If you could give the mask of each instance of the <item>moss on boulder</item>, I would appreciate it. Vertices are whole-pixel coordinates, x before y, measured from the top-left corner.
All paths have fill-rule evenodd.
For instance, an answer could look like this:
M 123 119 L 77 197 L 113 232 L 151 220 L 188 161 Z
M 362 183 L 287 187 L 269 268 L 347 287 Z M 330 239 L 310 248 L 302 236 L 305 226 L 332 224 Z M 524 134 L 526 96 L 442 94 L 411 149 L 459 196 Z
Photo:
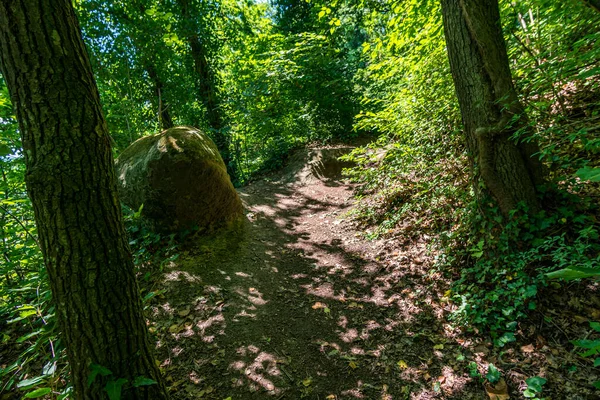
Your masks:
M 120 199 L 128 206 L 137 211 L 143 203 L 142 215 L 156 231 L 166 231 L 173 232 L 192 228 L 209 229 L 225 225 L 238 219 L 242 215 L 243 207 L 238 195 L 231 182 L 222 159 L 215 145 L 207 135 L 193 127 L 182 126 L 169 129 L 155 135 L 140 138 L 123 151 L 116 161 L 116 168 L 119 184 Z

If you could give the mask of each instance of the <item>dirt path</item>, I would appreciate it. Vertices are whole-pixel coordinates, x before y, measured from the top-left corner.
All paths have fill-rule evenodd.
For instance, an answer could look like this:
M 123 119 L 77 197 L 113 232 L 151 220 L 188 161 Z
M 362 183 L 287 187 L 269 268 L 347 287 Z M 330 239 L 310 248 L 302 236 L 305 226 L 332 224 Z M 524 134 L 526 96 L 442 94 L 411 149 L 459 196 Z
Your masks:
M 592 383 L 600 377 L 591 364 L 572 350 L 571 340 L 590 335 L 588 321 L 600 314 L 600 298 L 594 285 L 581 284 L 568 290 L 548 288 L 527 320 L 519 323 L 515 341 L 502 348 L 493 348 L 485 332 L 469 336 L 446 322 L 451 306 L 444 297 L 451 278 L 434 269 L 426 235 L 369 241 L 344 217 L 353 204 L 352 187 L 338 179 L 325 179 L 339 176 L 341 165 L 330 162 L 338 153 L 312 153 L 294 160 L 279 174 L 239 190 L 246 205 L 246 216 L 242 228 L 206 239 L 189 241 L 178 260 L 166 266 L 154 288 L 165 292 L 148 303 L 152 331 L 158 347 L 158 356 L 175 400 L 316 399 L 320 400 L 353 399 L 409 400 L 426 399 L 487 399 L 483 378 L 490 363 L 498 367 L 506 381 L 511 398 L 522 398 L 527 378 L 539 375 L 548 379 L 543 397 L 557 399 L 598 399 Z
M 166 269 L 162 286 L 165 294 L 152 304 L 154 326 L 150 329 L 159 337 L 159 355 L 176 399 L 266 399 L 334 399 L 353 398 L 376 399 L 483 398 L 481 388 L 464 386 L 469 379 L 453 369 L 457 344 L 447 344 L 451 333 L 438 321 L 442 308 L 430 294 L 439 292 L 436 277 L 429 271 L 424 242 L 389 245 L 385 242 L 365 242 L 352 226 L 340 219 L 352 205 L 352 188 L 341 182 L 313 179 L 300 185 L 261 181 L 243 189 L 240 193 L 247 206 L 247 219 L 243 232 L 225 234 L 190 246 L 180 259 Z M 393 255 L 386 248 L 395 248 Z

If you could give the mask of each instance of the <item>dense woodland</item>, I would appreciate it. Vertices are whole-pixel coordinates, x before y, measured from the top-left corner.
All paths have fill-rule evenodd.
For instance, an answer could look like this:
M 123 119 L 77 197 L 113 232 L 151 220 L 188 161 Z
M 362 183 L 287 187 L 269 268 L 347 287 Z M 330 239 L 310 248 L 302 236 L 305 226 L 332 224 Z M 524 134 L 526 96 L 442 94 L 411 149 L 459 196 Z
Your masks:
M 155 337 L 148 332 L 145 311 L 161 290 L 155 283 L 167 264 L 176 262 L 192 233 L 164 235 L 147 230 L 140 221 L 140 212 L 118 204 L 112 160 L 137 139 L 182 124 L 206 131 L 217 146 L 234 186 L 241 189 L 282 170 L 296 153 L 306 148 L 352 145 L 354 150 L 342 158 L 355 166 L 344 170 L 344 181 L 353 188 L 354 207 L 340 217 L 355 226 L 362 241 L 427 242 L 430 275 L 449 282 L 437 299 L 450 312 L 436 317 L 474 343 L 484 342 L 499 358 L 494 364 L 456 354 L 458 370 L 486 397 L 506 380 L 512 398 L 598 398 L 600 383 L 600 307 L 596 280 L 600 274 L 600 2 L 593 0 L 270 0 L 110 0 L 0 0 L 0 398 L 154 399 L 183 398 L 154 357 Z M 544 325 L 552 333 L 552 345 L 571 357 L 556 356 L 568 382 L 556 380 L 537 364 L 511 381 L 509 371 L 524 371 L 520 365 L 501 365 L 501 361 L 542 335 Z M 449 394 L 434 382 L 431 397 L 421 397 L 398 377 L 389 394 L 363 394 L 364 399 L 470 398 L 460 392 Z M 265 392 L 246 396 L 225 390 L 212 394 L 212 389 L 187 398 L 300 398 Z M 302 397 L 331 399 L 356 397 L 309 391 L 312 380 L 298 382 Z M 528 353 L 545 351 L 539 340 Z M 495 398 L 509 399 L 505 386 Z

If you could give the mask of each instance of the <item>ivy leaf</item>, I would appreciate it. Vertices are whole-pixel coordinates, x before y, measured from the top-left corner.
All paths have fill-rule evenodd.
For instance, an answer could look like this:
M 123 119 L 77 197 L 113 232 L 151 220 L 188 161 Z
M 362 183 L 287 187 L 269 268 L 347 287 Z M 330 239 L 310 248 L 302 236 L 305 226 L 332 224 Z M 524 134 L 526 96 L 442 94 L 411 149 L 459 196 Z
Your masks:
M 106 384 L 104 389 L 107 393 L 109 400 L 120 400 L 121 398 L 122 386 L 129 381 L 125 378 L 121 378 L 117 380 L 111 380 Z
M 90 366 L 90 374 L 88 378 L 88 387 L 90 387 L 99 373 L 102 376 L 107 376 L 112 375 L 112 372 L 108 369 L 102 366 L 97 364 L 91 363 Z
M 488 371 L 486 375 L 487 380 L 491 383 L 495 383 L 499 381 L 501 377 L 501 375 L 500 371 L 496 368 L 494 364 L 489 364 L 488 369 Z
M 542 391 L 542 387 L 547 381 L 547 380 L 541 377 L 536 376 L 526 379 L 526 383 L 527 383 L 529 389 L 536 392 L 536 393 L 540 393 Z
M 158 383 L 155 380 L 141 376 L 139 376 L 134 379 L 132 386 L 134 387 L 147 386 L 153 385 Z

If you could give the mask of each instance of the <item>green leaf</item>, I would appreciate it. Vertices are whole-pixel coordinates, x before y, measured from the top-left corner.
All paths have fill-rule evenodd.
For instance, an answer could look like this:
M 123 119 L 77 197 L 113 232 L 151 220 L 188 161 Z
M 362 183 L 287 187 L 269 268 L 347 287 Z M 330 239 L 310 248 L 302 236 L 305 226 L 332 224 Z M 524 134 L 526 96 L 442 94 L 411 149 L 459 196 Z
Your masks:
M 529 285 L 525 290 L 525 296 L 528 297 L 532 297 L 536 295 L 537 293 L 537 287 L 534 285 Z
M 600 276 L 600 270 L 596 269 L 584 268 L 571 267 L 545 274 L 548 279 L 563 279 L 568 281 L 571 280 L 579 279 L 597 276 Z
M 516 339 L 513 332 L 505 332 L 500 338 L 496 340 L 496 344 L 497 346 L 502 347 L 509 343 L 516 341 Z
M 536 376 L 526 379 L 527 386 L 528 384 L 528 389 L 535 391 L 536 393 L 540 393 L 542 390 L 542 386 L 548 381 L 542 377 Z
M 112 372 L 108 369 L 104 367 L 97 364 L 91 363 L 90 366 L 90 374 L 88 378 L 88 387 L 90 387 L 99 373 L 102 376 L 107 376 L 112 375 Z
M 600 340 L 576 340 L 571 342 L 573 344 L 578 347 L 580 347 L 588 349 L 592 349 L 599 348 L 600 346 Z
M 4 144 L 0 144 L 0 157 L 5 156 L 6 156 L 12 153 L 12 149 L 8 146 Z
M 127 384 L 128 380 L 124 378 L 121 378 L 117 380 L 111 380 L 106 384 L 104 389 L 107 393 L 109 398 L 109 400 L 120 400 L 121 398 L 122 387 L 126 382 Z
M 598 322 L 591 322 L 589 323 L 591 328 L 598 332 L 600 332 L 600 323 Z
M 17 384 L 17 388 L 22 389 L 22 390 L 31 388 L 37 385 L 45 380 L 45 376 L 39 376 L 34 378 L 28 379 L 21 381 Z
M 595 359 L 594 362 L 594 367 L 596 367 L 600 366 L 600 357 L 599 357 Z
M 579 169 L 576 173 L 577 176 L 584 181 L 596 182 L 600 182 L 600 168 L 593 168 L 586 166 L 586 167 Z
M 500 371 L 496 368 L 494 364 L 489 364 L 488 369 L 488 371 L 486 375 L 487 380 L 491 383 L 495 383 L 499 381 L 501 377 L 501 375 Z
M 26 398 L 38 398 L 50 393 L 51 393 L 52 389 L 50 388 L 40 388 L 28 393 L 23 397 Z
M 19 337 L 16 341 L 17 343 L 21 343 L 37 335 L 42 332 L 43 332 L 43 329 L 40 329 L 33 332 L 31 332 L 23 336 Z
M 134 379 L 132 386 L 134 387 L 147 386 L 153 385 L 158 383 L 154 380 L 141 376 L 139 376 Z

